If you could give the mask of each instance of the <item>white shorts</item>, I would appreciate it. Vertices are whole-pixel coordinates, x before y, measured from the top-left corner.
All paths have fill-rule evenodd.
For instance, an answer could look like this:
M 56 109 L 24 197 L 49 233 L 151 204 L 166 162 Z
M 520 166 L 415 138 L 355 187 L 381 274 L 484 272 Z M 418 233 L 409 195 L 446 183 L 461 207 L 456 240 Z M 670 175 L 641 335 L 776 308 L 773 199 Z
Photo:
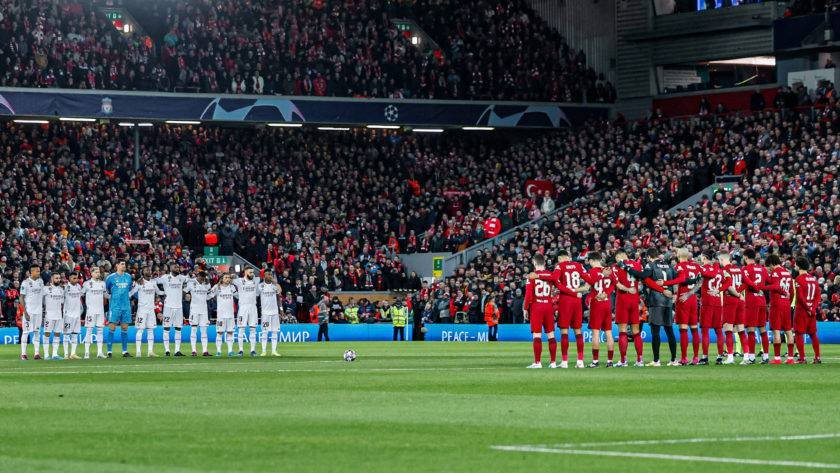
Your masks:
M 234 326 L 234 318 L 219 318 L 216 322 L 216 326 L 217 334 L 220 334 L 226 332 L 233 332 Z
M 104 327 L 105 323 L 105 317 L 104 313 L 99 313 L 99 314 L 87 312 L 85 320 L 85 327 Z
M 239 308 L 237 320 L 237 327 L 256 327 L 258 323 L 258 319 L 257 310 L 256 306 L 244 306 Z
M 170 308 L 164 307 L 163 312 L 163 327 L 166 328 L 174 327 L 175 328 L 182 328 L 184 320 L 183 315 L 183 307 L 175 308 Z
M 192 326 L 200 326 L 205 327 L 209 325 L 209 315 L 205 313 L 198 313 L 190 312 L 189 323 Z
M 43 324 L 44 328 L 44 333 L 60 333 L 63 328 L 63 321 L 60 319 L 45 319 Z
M 43 322 L 43 314 L 39 313 L 40 314 L 29 314 L 30 318 L 27 322 L 26 317 L 22 317 L 22 329 L 23 333 L 37 332 L 41 326 Z
M 64 329 L 64 334 L 77 334 L 80 332 L 81 324 L 81 317 L 74 315 L 65 315 L 63 323 Z
M 280 324 L 280 319 L 279 315 L 264 315 L 262 318 L 262 332 L 278 332 Z
M 154 310 L 138 310 L 135 321 L 135 328 L 139 330 L 146 329 L 154 329 L 157 324 L 156 314 L 155 316 Z

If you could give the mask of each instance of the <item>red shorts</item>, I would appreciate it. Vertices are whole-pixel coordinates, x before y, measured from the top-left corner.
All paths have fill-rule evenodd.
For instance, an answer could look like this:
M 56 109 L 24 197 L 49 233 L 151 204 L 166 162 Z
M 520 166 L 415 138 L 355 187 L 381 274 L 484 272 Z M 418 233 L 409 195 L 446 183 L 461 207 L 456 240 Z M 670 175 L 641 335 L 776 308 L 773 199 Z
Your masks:
M 612 317 L 610 304 L 609 300 L 601 302 L 593 302 L 590 307 L 589 321 L 588 325 L 589 329 L 593 330 L 612 331 Z
M 616 303 L 616 307 L 615 322 L 618 324 L 639 324 L 640 318 L 639 306 L 638 301 L 633 299 L 617 298 Z
M 691 298 L 685 302 L 677 302 L 675 310 L 675 323 L 682 325 L 687 325 L 695 327 L 698 325 L 698 308 L 696 298 Z
M 746 306 L 745 311 L 745 324 L 749 327 L 766 327 L 768 317 L 767 316 L 767 306 Z
M 701 318 L 700 325 L 704 328 L 722 328 L 722 307 L 718 306 L 701 306 L 700 317 Z
M 531 313 L 529 314 L 531 329 L 532 333 L 553 333 L 555 321 L 553 306 L 537 307 L 532 305 Z
M 583 313 L 582 315 L 582 302 L 580 298 L 563 297 L 557 302 L 558 322 L 558 326 L 562 329 L 580 329 L 582 326 Z
M 770 306 L 769 315 L 770 313 L 770 329 L 776 331 L 788 331 L 792 330 L 792 326 L 791 309 L 789 305 L 784 305 L 782 306 Z
M 743 304 L 735 303 L 737 304 L 727 305 L 723 306 L 722 316 L 724 324 L 739 325 L 744 324 L 745 312 L 745 308 Z
M 801 311 L 797 309 L 794 314 L 794 331 L 798 333 L 812 334 L 816 333 L 816 317 L 812 317 L 808 315 L 805 311 Z

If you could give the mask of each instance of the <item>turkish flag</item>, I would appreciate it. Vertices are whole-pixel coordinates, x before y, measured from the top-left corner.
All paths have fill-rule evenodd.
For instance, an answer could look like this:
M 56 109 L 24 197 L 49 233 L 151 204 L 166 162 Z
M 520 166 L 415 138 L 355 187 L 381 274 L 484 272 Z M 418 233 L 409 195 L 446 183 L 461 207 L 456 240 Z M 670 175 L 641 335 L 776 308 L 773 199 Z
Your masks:
M 538 180 L 530 179 L 525 181 L 525 192 L 528 197 L 535 198 L 533 197 L 544 195 L 545 191 L 549 191 L 552 196 L 553 196 L 555 192 L 555 188 L 554 184 L 550 181 L 546 180 Z

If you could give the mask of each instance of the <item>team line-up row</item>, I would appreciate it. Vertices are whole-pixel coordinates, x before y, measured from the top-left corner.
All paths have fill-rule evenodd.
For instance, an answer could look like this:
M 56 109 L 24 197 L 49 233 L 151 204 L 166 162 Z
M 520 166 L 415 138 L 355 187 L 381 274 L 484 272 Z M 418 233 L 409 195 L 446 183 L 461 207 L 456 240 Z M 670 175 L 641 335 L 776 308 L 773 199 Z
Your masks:
M 756 339 L 760 336 L 762 345 L 762 363 L 781 364 L 781 336 L 787 341 L 787 364 L 806 363 L 804 352 L 805 334 L 811 338 L 815 363 L 821 363 L 816 320 L 820 289 L 817 279 L 809 273 L 810 263 L 806 257 L 795 260 L 796 278 L 777 255 L 769 254 L 761 265 L 754 250 L 744 250 L 742 267 L 733 263 L 729 253 L 703 253 L 696 263 L 688 249 L 677 251 L 678 264 L 672 266 L 663 259 L 656 249 L 646 251 L 647 264 L 630 259 L 626 251 L 620 250 L 615 255 L 616 265 L 605 266 L 602 255 L 593 251 L 586 256 L 589 271 L 579 262 L 572 261 L 567 252 L 560 251 L 555 269 L 547 271 L 545 256 L 537 253 L 532 260 L 535 270 L 527 279 L 524 313 L 532 328 L 534 361 L 528 368 L 542 368 L 542 332 L 547 334 L 550 356 L 550 367 L 568 368 L 569 330 L 581 335 L 584 300 L 589 305 L 589 327 L 592 331 L 592 361 L 588 367 L 599 367 L 600 333 L 604 332 L 608 347 L 608 367 L 626 367 L 629 341 L 632 336 L 636 355 L 635 366 L 643 367 L 643 341 L 640 332 L 640 312 L 641 292 L 645 292 L 645 302 L 653 336 L 653 360 L 648 366 L 659 366 L 660 328 L 665 330 L 671 352 L 670 366 L 709 364 L 710 331 L 714 330 L 717 340 L 718 364 L 734 364 L 734 333 L 738 335 L 744 351 L 742 365 L 756 364 Z M 618 326 L 620 362 L 613 364 L 614 342 L 612 331 L 613 317 Z M 583 338 L 576 335 L 578 368 L 585 368 Z M 555 323 L 561 330 L 561 363 L 556 362 L 557 343 L 554 336 Z M 675 321 L 679 328 L 681 358 L 676 360 L 675 337 L 672 326 Z M 773 336 L 774 358 L 769 360 L 768 320 Z M 687 358 L 689 331 L 692 339 L 693 360 Z M 800 355 L 794 360 L 794 343 Z

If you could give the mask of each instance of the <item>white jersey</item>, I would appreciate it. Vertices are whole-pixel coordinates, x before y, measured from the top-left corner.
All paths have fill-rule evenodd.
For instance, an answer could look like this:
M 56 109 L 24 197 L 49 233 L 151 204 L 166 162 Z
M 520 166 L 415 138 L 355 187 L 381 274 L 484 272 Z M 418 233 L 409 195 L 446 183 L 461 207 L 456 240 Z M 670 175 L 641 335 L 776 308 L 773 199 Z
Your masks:
M 184 285 L 187 281 L 187 277 L 183 275 L 177 275 L 167 274 L 156 279 L 156 282 L 162 286 L 165 293 L 164 309 L 178 309 L 182 308 Z
M 220 285 L 217 285 L 213 293 L 217 300 L 217 314 L 218 318 L 230 319 L 234 319 L 234 299 L 237 295 L 237 290 L 235 286 L 231 284 L 227 286 Z
M 44 292 L 45 315 L 47 320 L 61 320 L 63 316 L 62 308 L 63 306 L 65 296 L 63 287 L 50 285 L 50 286 L 45 287 Z
M 243 278 L 238 278 L 233 281 L 233 285 L 237 288 L 240 305 L 243 307 L 250 307 L 257 308 L 257 299 L 260 283 L 260 279 L 256 276 L 250 280 Z
M 89 280 L 84 282 L 82 289 L 85 299 L 85 303 L 88 314 L 93 314 L 97 315 L 104 314 L 105 282 L 102 280 Z
M 186 291 L 191 294 L 190 309 L 190 314 L 199 314 L 206 315 L 208 314 L 207 301 L 213 297 L 210 284 L 205 283 L 203 284 L 194 279 L 190 279 L 187 284 Z
M 65 287 L 64 310 L 65 317 L 76 318 L 81 318 L 82 307 L 81 300 L 83 293 L 82 287 L 78 284 L 73 285 L 69 284 Z
M 278 293 L 277 286 L 274 284 L 262 283 L 260 286 L 260 296 L 262 312 L 263 316 L 279 315 L 278 298 L 277 299 Z
M 145 314 L 154 313 L 155 307 L 155 296 L 165 294 L 159 290 L 157 282 L 154 280 L 142 280 L 139 283 L 135 281 L 132 289 L 130 295 L 137 294 L 137 310 L 138 314 Z
M 43 313 L 44 285 L 41 279 L 32 280 L 31 278 L 27 278 L 20 286 L 20 293 L 24 298 L 24 304 L 26 312 L 31 315 L 39 315 Z

